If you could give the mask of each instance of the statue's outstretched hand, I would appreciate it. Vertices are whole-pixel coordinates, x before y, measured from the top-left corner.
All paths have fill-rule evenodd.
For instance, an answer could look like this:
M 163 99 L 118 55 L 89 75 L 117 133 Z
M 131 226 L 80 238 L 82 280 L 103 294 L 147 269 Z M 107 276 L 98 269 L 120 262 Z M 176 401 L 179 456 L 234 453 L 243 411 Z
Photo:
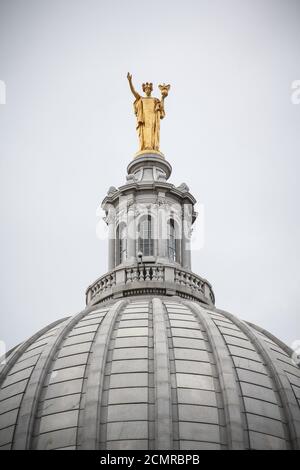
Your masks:
M 127 78 L 130 82 L 132 80 L 132 76 L 128 71 L 127 76 Z

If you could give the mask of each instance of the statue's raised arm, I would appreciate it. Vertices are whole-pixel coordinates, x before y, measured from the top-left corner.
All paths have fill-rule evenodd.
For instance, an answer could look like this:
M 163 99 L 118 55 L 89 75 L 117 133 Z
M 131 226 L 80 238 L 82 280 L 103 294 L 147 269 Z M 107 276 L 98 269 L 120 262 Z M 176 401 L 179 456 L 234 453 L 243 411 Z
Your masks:
M 129 84 L 131 90 L 136 99 L 139 99 L 140 97 L 140 96 L 135 89 L 132 82 L 132 76 L 128 71 L 127 77 Z

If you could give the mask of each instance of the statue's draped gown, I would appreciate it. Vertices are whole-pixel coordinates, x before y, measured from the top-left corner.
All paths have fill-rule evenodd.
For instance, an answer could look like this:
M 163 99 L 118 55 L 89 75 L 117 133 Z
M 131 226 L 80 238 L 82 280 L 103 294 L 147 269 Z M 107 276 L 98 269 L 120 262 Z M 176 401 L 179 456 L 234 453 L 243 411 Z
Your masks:
M 159 150 L 160 119 L 164 117 L 165 113 L 161 106 L 161 103 L 159 99 L 150 97 L 138 97 L 134 103 L 134 110 L 137 117 L 137 128 L 140 141 L 140 150 Z

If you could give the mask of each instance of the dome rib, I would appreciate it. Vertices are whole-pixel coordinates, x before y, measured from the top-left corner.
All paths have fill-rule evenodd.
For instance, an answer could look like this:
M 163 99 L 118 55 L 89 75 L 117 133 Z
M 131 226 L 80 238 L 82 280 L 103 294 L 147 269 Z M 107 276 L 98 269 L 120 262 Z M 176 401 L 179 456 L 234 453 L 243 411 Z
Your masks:
M 36 423 L 32 448 L 39 449 L 75 449 L 77 444 L 80 440 L 81 422 L 80 409 L 84 409 L 85 394 L 86 372 L 89 364 L 91 348 L 93 344 L 95 335 L 99 328 L 103 319 L 111 307 L 110 303 L 101 308 L 97 307 L 91 308 L 85 314 L 64 337 L 55 354 L 54 360 L 49 369 L 43 392 L 40 397 L 39 406 L 39 411 L 36 417 Z
M 31 448 L 35 418 L 37 413 L 37 409 L 42 389 L 51 364 L 57 350 L 65 337 L 80 320 L 83 317 L 87 314 L 87 310 L 84 310 L 74 316 L 70 317 L 67 321 L 62 324 L 57 333 L 49 341 L 39 357 L 28 383 L 20 405 L 14 436 L 14 444 L 12 448 L 15 450 Z
M 165 321 L 162 301 L 158 298 L 152 299 L 153 317 L 153 328 L 154 350 L 154 372 L 155 394 L 155 449 L 172 449 L 173 439 L 173 428 L 171 404 L 172 403 L 171 390 L 171 385 L 170 365 L 168 341 L 167 331 Z
M 171 408 L 172 428 L 172 439 L 171 443 L 173 449 L 179 449 L 179 428 L 178 391 L 177 387 L 175 359 L 174 348 L 174 338 L 172 332 L 172 328 L 168 308 L 168 303 L 163 299 L 162 303 L 167 339 L 168 350 L 169 366 L 170 390 L 171 395 L 170 404 Z
M 128 300 L 116 319 L 114 327 L 109 343 L 109 350 L 105 370 L 105 386 L 101 405 L 100 422 L 101 429 L 100 436 L 100 449 L 108 449 L 153 448 L 154 434 L 154 394 L 153 361 L 153 338 L 152 311 L 150 302 L 151 298 L 133 299 Z
M 57 320 L 43 328 L 33 335 L 27 340 L 20 344 L 15 348 L 11 352 L 6 360 L 6 362 L 0 369 L 0 387 L 14 365 L 18 360 L 32 344 L 49 331 L 57 325 L 65 321 L 68 317 L 61 319 Z
M 173 442 L 174 448 L 183 449 L 218 449 L 225 448 L 226 444 L 224 408 L 221 395 L 220 384 L 216 368 L 212 349 L 206 329 L 195 312 L 181 298 L 175 297 L 171 300 L 163 299 L 170 328 L 170 355 L 172 359 L 174 373 L 173 378 L 173 391 L 176 398 L 173 402 L 173 428 L 176 433 L 176 441 Z
M 230 313 L 222 310 L 216 310 L 221 312 L 224 316 L 232 321 L 236 325 L 246 334 L 253 344 L 265 363 L 270 373 L 277 390 L 285 416 L 286 427 L 289 435 L 285 438 L 292 444 L 292 448 L 299 449 L 300 445 L 300 410 L 291 386 L 286 375 L 283 370 L 281 365 L 266 341 L 263 342 L 258 336 L 255 330 L 245 323 Z
M 273 342 L 280 348 L 289 356 L 291 356 L 293 352 L 291 348 L 284 343 L 272 334 L 263 328 L 259 327 L 259 326 L 247 321 L 244 321 L 244 322 L 259 333 L 263 335 L 269 339 Z
M 91 349 L 92 357 L 87 376 L 87 381 L 85 403 L 85 408 L 83 413 L 82 436 L 82 448 L 85 449 L 95 450 L 99 448 L 100 440 L 101 418 L 101 410 L 102 398 L 104 387 L 104 380 L 105 368 L 107 360 L 108 349 L 110 340 L 117 316 L 127 302 L 123 300 L 118 302 L 111 307 L 102 321 L 94 338 L 93 345 Z
M 210 317 L 208 312 L 195 303 L 188 301 L 184 303 L 195 313 L 206 330 L 207 335 L 212 348 L 213 354 L 216 362 L 221 388 L 224 405 L 225 418 L 226 422 L 228 448 L 238 450 L 245 448 L 246 444 L 244 441 L 244 430 L 240 408 L 240 394 L 237 383 L 234 367 L 225 342 L 216 325 Z
M 7 363 L 1 373 L 0 386 L 0 401 L 1 419 L 5 416 L 10 416 L 6 423 L 7 427 L 1 426 L 0 437 L 0 443 L 1 449 L 11 449 L 14 441 L 16 427 L 20 413 L 20 407 L 32 373 L 39 359 L 41 352 L 47 343 L 49 338 L 55 335 L 56 331 L 67 319 L 61 319 L 52 323 L 38 332 L 16 348 L 10 356 Z

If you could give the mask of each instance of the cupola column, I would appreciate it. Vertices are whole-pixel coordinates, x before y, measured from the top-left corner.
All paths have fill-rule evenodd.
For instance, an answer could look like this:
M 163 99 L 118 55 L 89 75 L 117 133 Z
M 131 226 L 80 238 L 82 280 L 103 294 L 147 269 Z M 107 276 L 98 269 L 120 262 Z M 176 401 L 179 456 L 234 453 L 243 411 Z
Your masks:
M 184 269 L 191 270 L 191 243 L 190 239 L 191 231 L 191 212 L 189 207 L 186 203 L 183 207 L 182 230 L 182 266 Z
M 164 207 L 165 206 L 158 206 L 157 212 L 158 230 L 158 259 L 162 261 L 167 261 L 167 222 L 166 213 Z
M 127 250 L 128 248 L 127 256 L 127 260 L 129 264 L 134 263 L 136 259 L 136 229 L 135 214 L 135 210 L 133 205 L 131 205 L 128 209 L 127 218 L 128 222 L 127 227 Z
M 115 220 L 115 216 L 111 214 L 109 214 L 107 218 L 108 230 L 108 267 L 109 271 L 114 269 L 116 264 L 116 235 Z

